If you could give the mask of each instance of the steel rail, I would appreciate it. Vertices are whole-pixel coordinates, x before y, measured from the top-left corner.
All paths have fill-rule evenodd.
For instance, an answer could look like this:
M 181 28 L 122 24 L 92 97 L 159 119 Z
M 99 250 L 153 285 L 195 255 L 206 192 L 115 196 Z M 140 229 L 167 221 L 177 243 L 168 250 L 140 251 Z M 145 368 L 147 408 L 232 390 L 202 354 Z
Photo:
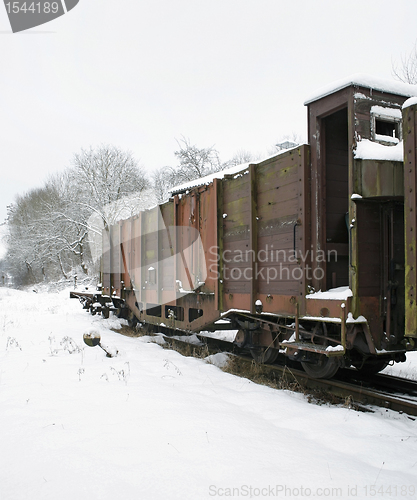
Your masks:
M 197 334 L 201 344 L 191 343 L 180 337 L 186 337 L 186 335 L 170 336 L 164 334 L 164 339 L 174 347 L 180 345 L 197 350 L 207 349 L 211 353 L 226 352 L 237 360 L 245 367 L 248 375 L 255 364 L 258 368 L 258 374 L 263 374 L 272 380 L 285 379 L 290 383 L 295 383 L 305 390 L 312 390 L 319 399 L 321 393 L 330 394 L 341 404 L 348 402 L 353 407 L 363 411 L 373 411 L 372 406 L 388 409 L 409 415 L 411 417 L 417 417 L 417 382 L 406 379 L 379 374 L 372 376 L 365 376 L 354 370 L 340 370 L 336 377 L 331 379 L 314 379 L 310 377 L 302 370 L 282 364 L 259 364 L 254 361 L 247 350 L 239 348 L 231 342 Z M 375 385 L 380 389 L 374 389 Z

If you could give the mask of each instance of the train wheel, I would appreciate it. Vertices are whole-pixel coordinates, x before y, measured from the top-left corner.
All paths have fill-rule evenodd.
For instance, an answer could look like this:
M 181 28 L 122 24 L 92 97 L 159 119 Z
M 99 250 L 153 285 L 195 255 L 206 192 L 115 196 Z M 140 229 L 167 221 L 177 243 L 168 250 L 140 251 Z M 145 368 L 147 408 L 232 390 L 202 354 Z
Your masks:
M 339 368 L 339 360 L 335 357 L 328 357 L 323 354 L 315 354 L 316 360 L 317 358 L 317 363 L 301 362 L 302 367 L 309 376 L 313 378 L 321 378 L 326 379 L 331 378 L 335 375 Z
M 361 367 L 357 367 L 357 369 L 360 373 L 368 375 L 373 375 L 378 373 L 388 366 L 389 362 L 390 361 L 384 360 L 379 359 L 381 360 L 376 359 L 378 360 L 371 360 L 364 363 Z
M 234 340 L 234 343 L 237 347 L 242 348 L 248 343 L 250 337 L 249 332 L 243 329 L 239 329 L 237 333 Z
M 253 358 L 256 362 L 261 364 L 266 363 L 271 364 L 275 362 L 277 358 L 279 353 L 279 349 L 269 348 L 260 347 L 258 348 L 254 348 L 250 349 L 251 354 Z

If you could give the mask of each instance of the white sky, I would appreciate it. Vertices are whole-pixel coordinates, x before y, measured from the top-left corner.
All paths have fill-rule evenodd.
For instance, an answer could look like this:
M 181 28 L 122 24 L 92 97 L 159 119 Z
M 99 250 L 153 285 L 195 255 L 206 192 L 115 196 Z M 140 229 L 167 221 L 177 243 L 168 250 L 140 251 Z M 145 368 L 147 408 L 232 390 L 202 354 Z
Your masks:
M 316 88 L 354 73 L 367 73 L 384 78 L 391 78 L 391 62 L 412 49 L 416 37 L 414 27 L 409 21 L 417 18 L 417 2 L 409 0 L 351 0 L 347 2 L 332 0 L 157 0 L 148 3 L 137 0 L 80 0 L 79 4 L 67 14 L 47 24 L 19 34 L 12 34 L 5 9 L 0 6 L 0 54 L 2 70 L 0 76 L 0 141 L 1 149 L 0 222 L 6 217 L 6 208 L 17 194 L 42 185 L 49 174 L 62 170 L 69 165 L 72 155 L 83 147 L 111 144 L 130 150 L 148 171 L 175 163 L 176 140 L 184 136 L 200 147 L 215 146 L 224 162 L 241 149 L 263 154 L 286 134 L 306 135 L 306 115 L 303 102 Z

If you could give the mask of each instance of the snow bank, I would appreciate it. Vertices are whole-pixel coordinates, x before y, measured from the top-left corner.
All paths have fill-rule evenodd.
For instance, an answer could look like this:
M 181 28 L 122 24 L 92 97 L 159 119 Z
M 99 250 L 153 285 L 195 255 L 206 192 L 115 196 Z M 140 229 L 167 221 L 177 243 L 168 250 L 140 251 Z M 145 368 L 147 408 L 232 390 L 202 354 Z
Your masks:
M 300 496 L 298 488 L 310 489 L 311 497 L 320 496 L 318 488 L 338 488 L 337 499 L 365 498 L 370 485 L 392 491 L 411 491 L 416 482 L 415 454 L 417 422 L 389 410 L 378 410 L 374 413 L 360 413 L 346 408 L 309 404 L 303 395 L 269 388 L 223 372 L 216 366 L 225 355 L 216 355 L 211 361 L 186 357 L 141 338 L 126 337 L 109 330 L 107 320 L 84 312 L 77 300 L 68 298 L 68 292 L 49 294 L 0 289 L 0 498 L 6 500 L 72 500 L 76 499 L 125 500 L 202 500 L 229 496 L 251 498 L 280 497 Z M 99 333 L 104 344 L 118 350 L 117 358 L 108 358 L 99 347 L 89 348 L 82 343 L 83 334 L 93 329 Z M 122 323 L 112 318 L 113 326 Z M 357 495 L 352 495 L 352 488 L 357 488 Z
M 230 358 L 229 357 L 226 353 L 219 353 L 205 357 L 205 361 L 216 366 L 220 368 L 224 368 L 228 363 Z

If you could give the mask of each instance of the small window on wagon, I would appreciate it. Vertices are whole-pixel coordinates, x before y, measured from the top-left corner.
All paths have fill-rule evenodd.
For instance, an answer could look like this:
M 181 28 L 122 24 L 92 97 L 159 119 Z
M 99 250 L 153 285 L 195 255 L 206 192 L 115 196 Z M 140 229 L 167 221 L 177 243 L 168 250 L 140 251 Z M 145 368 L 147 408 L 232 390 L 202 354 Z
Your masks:
M 387 145 L 395 145 L 399 143 L 402 138 L 402 115 L 400 109 L 390 108 L 385 108 L 381 106 L 373 106 L 371 109 L 371 121 L 372 139 L 377 142 Z

